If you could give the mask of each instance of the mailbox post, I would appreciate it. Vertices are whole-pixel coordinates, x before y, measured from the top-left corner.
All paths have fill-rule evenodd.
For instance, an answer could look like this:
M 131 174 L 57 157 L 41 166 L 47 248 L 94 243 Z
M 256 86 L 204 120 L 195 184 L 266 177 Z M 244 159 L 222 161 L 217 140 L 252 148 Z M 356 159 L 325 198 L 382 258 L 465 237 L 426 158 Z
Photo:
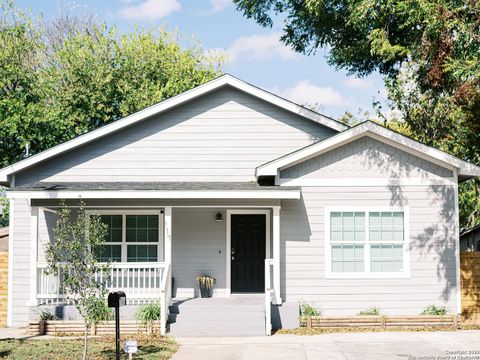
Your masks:
M 116 336 L 116 360 L 120 360 L 120 315 L 119 308 L 126 305 L 126 294 L 122 291 L 113 292 L 109 293 L 108 298 L 108 308 L 115 308 L 115 314 Z

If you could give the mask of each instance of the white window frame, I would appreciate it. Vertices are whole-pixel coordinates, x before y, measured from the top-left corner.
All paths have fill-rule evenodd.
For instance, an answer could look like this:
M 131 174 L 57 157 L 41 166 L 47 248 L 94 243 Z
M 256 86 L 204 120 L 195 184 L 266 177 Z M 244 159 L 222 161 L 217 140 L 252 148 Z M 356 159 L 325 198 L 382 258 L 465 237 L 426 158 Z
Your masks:
M 325 278 L 343 278 L 347 279 L 364 278 L 410 278 L 410 250 L 409 207 L 385 207 L 366 206 L 362 207 L 325 207 Z M 365 212 L 365 242 L 357 242 L 353 241 L 348 243 L 360 244 L 364 245 L 364 272 L 333 272 L 332 268 L 331 247 L 332 243 L 330 240 L 330 233 L 331 212 Z M 386 242 L 378 241 L 370 241 L 369 226 L 369 213 L 373 212 L 403 212 L 404 230 L 404 238 L 403 242 L 397 241 L 390 241 Z M 370 244 L 396 244 L 403 244 L 403 272 L 370 272 L 371 263 L 370 258 Z
M 122 215 L 122 242 L 120 243 L 107 242 L 106 245 L 121 245 L 121 263 L 127 263 L 127 245 L 157 245 L 157 262 L 162 262 L 164 258 L 164 243 L 163 245 L 164 217 L 162 211 L 158 209 L 132 209 L 120 210 L 116 209 L 114 210 L 103 209 L 99 210 L 87 210 L 86 215 Z M 157 243 L 149 242 L 126 242 L 126 215 L 157 215 L 159 219 L 158 223 L 159 231 L 158 235 L 159 237 Z

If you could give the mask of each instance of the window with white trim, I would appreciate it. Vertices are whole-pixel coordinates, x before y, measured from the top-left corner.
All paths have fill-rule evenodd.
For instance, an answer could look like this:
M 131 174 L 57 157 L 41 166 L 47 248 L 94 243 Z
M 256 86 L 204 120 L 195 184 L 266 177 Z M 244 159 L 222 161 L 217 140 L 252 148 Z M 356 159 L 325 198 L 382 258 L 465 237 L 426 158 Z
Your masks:
M 97 213 L 101 222 L 107 225 L 107 238 L 97 257 L 102 262 L 110 261 L 113 262 L 158 262 L 161 256 L 160 236 L 161 230 L 160 213 L 143 213 L 139 212 L 131 213 L 127 212 L 121 213 L 115 212 L 109 213 L 107 212 Z
M 330 269 L 331 274 L 340 273 L 401 273 L 405 272 L 405 215 L 403 211 L 331 211 L 329 215 L 329 235 Z

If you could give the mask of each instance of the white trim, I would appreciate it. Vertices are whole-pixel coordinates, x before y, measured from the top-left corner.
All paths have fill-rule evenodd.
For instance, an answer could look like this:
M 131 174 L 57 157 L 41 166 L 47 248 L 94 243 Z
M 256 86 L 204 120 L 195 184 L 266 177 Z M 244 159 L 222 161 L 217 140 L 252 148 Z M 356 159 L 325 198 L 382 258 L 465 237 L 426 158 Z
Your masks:
M 15 200 L 10 198 L 9 203 L 9 237 L 8 260 L 8 283 L 7 306 L 7 327 L 13 327 L 13 274 L 14 252 L 14 230 L 15 204 L 14 206 Z
M 460 168 L 459 175 L 472 176 L 480 176 L 480 167 L 462 160 L 437 149 L 420 143 L 386 128 L 373 122 L 367 121 L 336 135 L 287 155 L 257 167 L 256 172 L 256 176 L 277 176 L 279 171 L 284 168 L 289 167 L 314 157 L 367 135 L 373 138 L 388 144 L 443 167 L 453 170 L 454 167 Z
M 171 266 L 172 262 L 172 206 L 164 206 L 164 232 L 163 230 L 164 237 L 164 247 L 163 245 L 164 253 L 163 258 L 165 263 Z
M 226 287 L 225 292 L 226 296 L 237 295 L 237 293 L 232 294 L 231 289 L 231 214 L 264 214 L 266 217 L 266 237 L 265 241 L 266 251 L 266 257 L 269 257 L 271 236 L 270 231 L 271 224 L 270 221 L 270 209 L 258 210 L 260 209 L 244 209 L 240 210 L 236 209 L 227 209 L 226 212 Z
M 158 206 L 154 209 L 130 209 L 126 208 L 121 210 L 119 209 L 108 209 L 108 207 L 103 207 L 102 209 L 96 210 L 89 209 L 84 212 L 88 215 L 122 215 L 122 242 L 106 242 L 105 245 L 121 245 L 121 263 L 127 263 L 127 245 L 157 245 L 157 262 L 161 262 L 164 261 L 164 246 L 163 242 L 164 226 L 164 217 L 161 210 Z M 158 215 L 158 242 L 140 242 L 130 243 L 126 242 L 126 215 Z
M 37 306 L 37 265 L 38 257 L 37 259 L 38 249 L 38 226 L 39 208 L 35 206 L 31 206 L 31 225 L 30 234 L 31 240 L 30 263 L 30 306 Z
M 273 232 L 272 236 L 273 250 L 273 276 L 274 298 L 275 304 L 280 305 L 282 304 L 281 291 L 281 250 L 280 227 L 280 206 L 273 206 L 273 217 L 272 226 Z
M 46 190 L 40 191 L 7 191 L 7 198 L 32 199 L 76 199 L 80 198 L 89 199 L 300 199 L 300 190 L 291 190 L 280 189 L 276 190 L 255 190 L 235 191 L 231 190 L 219 191 L 213 190 L 167 191 L 145 190 L 97 190 L 71 191 L 67 190 L 59 191 L 50 191 Z
M 461 304 L 462 300 L 461 293 L 461 282 L 460 259 L 460 231 L 459 226 L 460 228 L 459 219 L 459 203 L 458 184 L 454 188 L 454 203 L 455 211 L 454 216 L 455 230 L 454 234 L 455 238 L 455 245 L 456 279 L 456 310 L 457 314 L 462 314 L 462 308 Z M 456 169 L 453 176 L 458 177 Z
M 388 178 L 301 178 L 279 178 L 277 181 L 277 185 L 288 186 L 298 186 L 307 187 L 311 186 L 318 187 L 345 187 L 354 186 L 358 187 L 381 186 L 421 186 L 428 185 L 449 186 L 453 186 L 457 184 L 455 178 L 443 178 L 439 177 L 431 178 L 396 178 L 392 177 Z
M 410 278 L 410 269 L 411 265 L 410 256 L 410 227 L 409 225 L 410 219 L 408 206 L 401 207 L 397 206 L 353 206 L 351 207 L 325 207 L 325 240 L 324 244 L 325 248 L 325 278 L 332 279 L 379 279 L 386 278 L 390 279 L 403 278 Z M 366 238 L 364 243 L 358 243 L 364 245 L 364 250 L 365 272 L 349 272 L 337 273 L 331 271 L 330 230 L 330 216 L 331 212 L 365 212 L 366 227 L 365 228 Z M 402 272 L 370 272 L 370 244 L 375 244 L 381 242 L 369 242 L 368 225 L 369 220 L 368 215 L 369 212 L 381 212 L 383 211 L 402 211 L 404 214 L 404 241 L 399 243 L 403 244 L 403 258 L 404 264 Z M 397 243 L 392 241 L 391 243 Z
M 348 126 L 329 118 L 275 95 L 251 85 L 230 75 L 226 74 L 218 78 L 152 106 L 126 117 L 92 131 L 21 161 L 6 167 L 0 170 L 0 182 L 8 182 L 8 175 L 12 174 L 55 156 L 130 126 L 140 121 L 168 110 L 227 85 L 233 87 L 293 113 L 338 131 L 342 131 L 348 128 Z

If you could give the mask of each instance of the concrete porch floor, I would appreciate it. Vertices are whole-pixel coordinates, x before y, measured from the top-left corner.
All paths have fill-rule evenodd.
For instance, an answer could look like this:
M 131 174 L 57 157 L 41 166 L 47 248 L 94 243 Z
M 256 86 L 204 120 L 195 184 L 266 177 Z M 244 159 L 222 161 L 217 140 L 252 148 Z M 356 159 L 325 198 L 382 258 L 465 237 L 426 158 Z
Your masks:
M 392 359 L 415 360 L 419 359 L 423 356 L 444 356 L 453 351 L 479 351 L 472 357 L 465 355 L 450 356 L 450 359 L 463 359 L 480 358 L 480 330 L 466 330 L 453 332 L 390 332 L 368 333 L 341 333 L 310 336 L 282 335 L 276 335 L 269 337 L 246 337 L 240 338 L 218 337 L 187 338 L 179 337 L 175 339 L 179 344 L 179 349 L 172 359 L 177 360 L 195 359 L 200 360 L 243 360 L 252 359 L 273 360 L 312 359 L 345 360 L 379 360 Z

